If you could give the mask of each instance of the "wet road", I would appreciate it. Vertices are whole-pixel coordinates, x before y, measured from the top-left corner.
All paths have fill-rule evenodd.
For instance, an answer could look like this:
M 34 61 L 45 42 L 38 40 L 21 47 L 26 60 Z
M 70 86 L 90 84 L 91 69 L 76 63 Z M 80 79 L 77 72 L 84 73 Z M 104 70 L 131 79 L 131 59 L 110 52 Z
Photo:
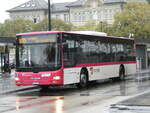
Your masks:
M 127 80 L 123 82 L 115 81 L 108 81 L 104 82 L 92 83 L 90 84 L 88 89 L 84 89 L 80 90 L 73 86 L 65 86 L 65 88 L 59 87 L 52 87 L 48 90 L 47 91 L 43 91 L 39 89 L 28 90 L 23 92 L 18 92 L 5 95 L 1 96 L 0 99 L 0 113 L 78 113 L 92 113 L 90 112 L 97 113 L 109 113 L 109 109 L 110 105 L 128 98 L 139 93 L 150 90 L 150 80 Z

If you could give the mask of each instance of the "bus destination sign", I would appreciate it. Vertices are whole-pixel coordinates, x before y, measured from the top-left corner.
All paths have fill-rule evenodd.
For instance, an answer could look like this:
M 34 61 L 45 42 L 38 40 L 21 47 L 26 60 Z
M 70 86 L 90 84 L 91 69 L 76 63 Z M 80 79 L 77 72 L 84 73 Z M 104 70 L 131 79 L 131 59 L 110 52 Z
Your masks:
M 28 38 L 20 38 L 19 40 L 19 44 L 24 44 L 37 43 L 43 43 L 52 42 L 56 42 L 56 38 L 49 38 L 45 37 L 47 38 L 43 37 L 32 37 Z

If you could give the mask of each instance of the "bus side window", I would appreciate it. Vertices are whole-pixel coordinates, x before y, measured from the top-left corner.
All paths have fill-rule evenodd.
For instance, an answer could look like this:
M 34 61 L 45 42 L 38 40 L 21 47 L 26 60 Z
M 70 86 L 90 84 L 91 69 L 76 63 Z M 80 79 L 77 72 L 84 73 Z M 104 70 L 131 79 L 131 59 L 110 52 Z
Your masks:
M 116 44 L 116 51 L 117 49 L 116 54 L 116 60 L 119 61 L 125 61 L 126 60 L 124 47 L 123 44 Z
M 116 45 L 112 43 L 111 46 L 111 61 L 116 61 L 116 54 L 117 48 L 116 50 Z
M 71 67 L 75 65 L 75 55 L 76 49 L 74 44 L 74 40 L 66 40 L 66 42 L 63 46 L 64 56 L 64 66 L 67 67 Z

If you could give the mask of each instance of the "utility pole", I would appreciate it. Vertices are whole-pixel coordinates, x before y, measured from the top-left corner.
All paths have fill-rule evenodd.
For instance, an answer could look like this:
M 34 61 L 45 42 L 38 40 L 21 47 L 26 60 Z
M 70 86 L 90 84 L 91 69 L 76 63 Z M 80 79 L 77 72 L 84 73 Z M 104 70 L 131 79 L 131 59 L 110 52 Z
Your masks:
M 50 0 L 48 0 L 48 30 L 51 31 L 51 5 Z
M 101 22 L 101 33 L 103 30 L 103 22 L 101 20 L 100 24 Z

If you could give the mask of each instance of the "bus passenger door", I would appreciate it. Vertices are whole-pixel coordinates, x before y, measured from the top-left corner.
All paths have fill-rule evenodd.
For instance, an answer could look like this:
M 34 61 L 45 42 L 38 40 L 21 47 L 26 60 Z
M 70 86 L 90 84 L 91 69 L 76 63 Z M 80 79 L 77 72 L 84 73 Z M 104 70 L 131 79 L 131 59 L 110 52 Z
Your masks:
M 63 62 L 64 60 L 64 84 L 68 84 L 75 83 L 79 82 L 79 75 L 80 69 L 75 67 L 76 65 L 76 59 L 75 61 L 76 53 L 76 49 L 74 45 L 74 40 L 66 40 L 66 42 L 63 46 L 63 51 L 64 57 Z

